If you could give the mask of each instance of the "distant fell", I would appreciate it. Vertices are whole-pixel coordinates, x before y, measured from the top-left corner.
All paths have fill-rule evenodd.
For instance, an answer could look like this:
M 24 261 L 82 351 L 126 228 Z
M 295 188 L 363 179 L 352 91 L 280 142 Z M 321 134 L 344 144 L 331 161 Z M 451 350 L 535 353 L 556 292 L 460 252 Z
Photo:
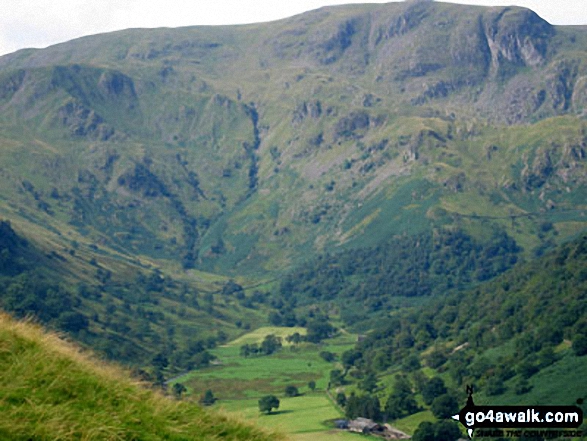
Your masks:
M 527 8 L 466 6 L 437 2 L 394 2 L 386 4 L 359 4 L 323 8 L 274 22 L 238 26 L 188 27 L 176 29 L 135 29 L 81 38 L 41 50 L 24 50 L 0 58 L 0 155 L 4 216 L 14 222 L 25 219 L 40 226 L 51 225 L 56 241 L 68 243 L 77 233 L 111 251 L 160 260 L 180 270 L 196 269 L 225 274 L 258 277 L 281 272 L 310 255 L 422 233 L 457 221 L 475 237 L 498 227 L 516 240 L 530 258 L 587 227 L 584 216 L 587 148 L 587 33 L 584 27 L 552 26 Z M 543 223 L 554 227 L 541 232 Z

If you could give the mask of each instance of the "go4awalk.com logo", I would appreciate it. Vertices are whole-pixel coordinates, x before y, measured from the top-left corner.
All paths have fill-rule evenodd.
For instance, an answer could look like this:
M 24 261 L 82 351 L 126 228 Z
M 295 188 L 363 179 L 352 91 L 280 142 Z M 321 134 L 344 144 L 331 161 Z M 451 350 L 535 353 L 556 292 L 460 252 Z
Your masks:
M 467 404 L 458 414 L 451 417 L 465 426 L 470 437 L 476 436 L 495 437 L 518 437 L 541 436 L 545 438 L 568 437 L 579 437 L 583 434 L 577 430 L 561 430 L 565 429 L 576 429 L 583 423 L 583 410 L 577 406 L 478 406 L 474 404 L 472 396 L 473 392 L 472 386 L 467 387 L 468 397 Z

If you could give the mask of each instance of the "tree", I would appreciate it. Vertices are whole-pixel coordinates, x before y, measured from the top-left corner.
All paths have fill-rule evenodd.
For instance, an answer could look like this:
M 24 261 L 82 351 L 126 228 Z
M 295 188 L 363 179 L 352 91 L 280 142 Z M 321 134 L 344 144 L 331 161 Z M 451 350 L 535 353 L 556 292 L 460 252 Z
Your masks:
M 289 397 L 295 397 L 299 395 L 299 392 L 297 387 L 292 385 L 288 385 L 285 389 L 285 395 Z
M 359 388 L 369 393 L 372 393 L 377 387 L 377 379 L 376 375 L 372 372 L 369 372 L 363 379 L 359 384 Z
M 574 338 L 572 343 L 572 347 L 574 351 L 577 356 L 582 356 L 587 355 L 587 335 L 581 334 L 579 334 Z
M 308 384 L 308 388 L 312 391 L 314 391 L 316 388 L 316 382 L 313 380 L 311 380 Z
M 273 395 L 269 395 L 262 397 L 258 402 L 259 410 L 268 414 L 273 410 L 271 409 L 278 409 L 280 403 L 278 398 Z
M 300 332 L 296 332 L 293 334 L 289 335 L 286 337 L 286 341 L 293 344 L 299 344 L 302 340 L 302 336 L 298 333 Z
M 412 441 L 454 441 L 461 438 L 461 433 L 457 424 L 451 421 L 440 421 L 435 423 L 427 422 L 421 422 L 412 437 Z
M 345 414 L 348 419 L 354 419 L 358 417 L 362 417 L 371 419 L 377 421 L 381 421 L 381 412 L 379 399 L 377 397 L 368 395 L 358 396 L 352 394 L 347 400 L 345 408 Z
M 415 413 L 419 410 L 417 403 L 414 399 L 410 384 L 407 378 L 396 374 L 395 381 L 392 393 L 389 396 L 385 405 L 384 411 L 386 418 L 393 420 Z
M 330 337 L 334 335 L 336 329 L 325 320 L 320 321 L 316 320 L 308 323 L 307 328 L 306 341 L 313 343 L 318 343 L 322 340 Z
M 458 426 L 455 422 L 451 421 L 440 421 L 434 424 L 434 436 L 435 440 L 440 441 L 455 441 L 459 439 L 462 435 Z
M 214 404 L 216 400 L 211 390 L 206 390 L 206 392 L 200 397 L 199 402 L 201 404 L 205 406 L 210 406 Z
M 445 350 L 440 348 L 436 348 L 427 356 L 426 361 L 428 366 L 434 369 L 438 368 L 446 362 L 448 358 L 447 358 Z
M 485 391 L 488 396 L 495 396 L 503 394 L 505 392 L 506 388 L 502 379 L 496 376 L 493 376 L 487 380 L 486 389 Z
M 354 365 L 355 361 L 361 358 L 362 354 L 359 350 L 351 349 L 346 351 L 342 354 L 341 359 L 343 365 L 345 369 L 349 369 L 350 367 Z
M 347 401 L 346 396 L 343 392 L 338 392 L 336 396 L 336 402 L 339 406 L 344 407 L 345 407 Z
M 152 365 L 157 368 L 159 369 L 163 369 L 167 367 L 169 363 L 167 356 L 163 353 L 158 353 L 152 360 Z
M 344 382 L 344 377 L 341 370 L 335 369 L 330 372 L 330 385 L 333 386 L 339 386 L 343 384 Z
M 439 397 L 435 398 L 431 406 L 431 410 L 434 416 L 439 419 L 444 419 L 449 418 L 459 412 L 459 406 L 457 401 L 452 395 L 448 394 L 444 394 Z
M 412 437 L 412 441 L 435 441 L 434 432 L 434 424 L 426 421 L 419 424 L 418 428 L 417 428 Z
M 319 354 L 319 355 L 324 361 L 328 362 L 332 362 L 334 361 L 336 357 L 334 353 L 327 351 L 321 351 Z
M 419 358 L 416 354 L 412 354 L 404 359 L 402 363 L 402 367 L 404 371 L 408 372 L 412 372 L 416 371 L 421 368 L 421 364 Z
M 441 378 L 437 377 L 432 377 L 423 387 L 422 391 L 422 395 L 426 404 L 430 405 L 436 397 L 439 397 L 447 392 L 444 382 Z
M 177 398 L 181 398 L 182 394 L 186 392 L 187 390 L 185 386 L 183 384 L 179 383 L 175 383 L 173 386 L 172 391 L 173 389 L 173 393 Z
M 277 337 L 271 334 L 266 336 L 261 345 L 260 351 L 265 355 L 270 355 L 272 354 L 282 347 L 281 338 Z

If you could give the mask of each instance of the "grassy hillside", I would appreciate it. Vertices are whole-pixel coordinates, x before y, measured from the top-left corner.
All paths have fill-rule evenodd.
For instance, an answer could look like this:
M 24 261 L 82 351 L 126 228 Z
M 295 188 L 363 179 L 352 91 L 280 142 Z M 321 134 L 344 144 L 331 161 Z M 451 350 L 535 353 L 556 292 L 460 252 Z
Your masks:
M 204 410 L 194 404 L 165 397 L 143 387 L 118 368 L 108 365 L 85 353 L 81 353 L 78 348 L 30 323 L 15 321 L 3 312 L 0 316 L 0 368 L 3 372 L 0 382 L 0 438 L 15 440 L 49 440 L 97 439 L 112 440 L 134 439 L 205 440 L 215 439 L 263 441 L 282 438 L 262 431 L 218 413 Z
M 22 231 L 16 232 L 10 223 L 0 220 L 0 308 L 20 317 L 32 315 L 45 325 L 63 332 L 111 359 L 137 367 L 148 367 L 153 381 L 158 381 L 179 371 L 207 365 L 211 360 L 209 349 L 242 332 L 239 327 L 256 327 L 266 321 L 265 295 L 258 295 L 253 301 L 251 292 L 245 294 L 240 285 L 203 273 L 194 273 L 187 277 L 176 277 L 173 273 L 161 271 L 158 267 L 138 265 L 80 244 L 64 249 L 50 241 L 38 242 L 36 235 L 27 230 L 29 240 L 24 239 Z
M 58 231 L 55 240 L 63 247 L 81 239 L 125 260 L 155 261 L 177 272 L 192 269 L 257 278 L 285 270 L 313 253 L 377 244 L 391 237 L 421 233 L 446 224 L 459 223 L 477 237 L 493 227 L 505 228 L 529 257 L 568 238 L 587 225 L 584 218 L 586 127 L 584 117 L 587 93 L 586 32 L 581 28 L 554 27 L 524 8 L 489 8 L 430 2 L 395 2 L 383 5 L 354 5 L 326 8 L 275 22 L 255 25 L 123 31 L 79 39 L 42 50 L 22 51 L 0 58 L 0 213 L 17 224 L 33 224 L 38 235 Z M 552 223 L 549 235 L 542 227 Z
M 202 378 L 214 378 L 213 357 L 236 357 L 237 346 L 221 347 L 244 333 L 270 325 L 304 327 L 329 334 L 329 321 L 375 331 L 344 358 L 336 381 L 349 390 L 372 390 L 374 374 L 380 399 L 396 385 L 395 372 L 415 370 L 426 376 L 442 376 L 454 389 L 472 380 L 484 391 L 543 393 L 538 384 L 562 378 L 583 359 L 570 348 L 584 326 L 584 254 L 578 241 L 535 263 L 531 263 L 587 230 L 587 28 L 551 26 L 527 8 L 463 6 L 440 2 L 405 2 L 327 7 L 276 22 L 238 26 L 136 29 L 82 38 L 41 50 L 26 50 L 0 57 L 0 220 L 0 253 L 0 306 L 20 317 L 30 314 L 114 359 L 137 366 L 151 366 L 145 376 L 158 383 L 187 370 L 210 368 Z M 253 372 L 224 366 L 225 390 Z M 281 357 L 306 380 L 305 366 L 281 354 L 272 366 L 282 369 Z M 262 359 L 246 362 L 255 372 L 264 368 Z M 248 334 L 242 341 L 258 342 L 258 335 Z

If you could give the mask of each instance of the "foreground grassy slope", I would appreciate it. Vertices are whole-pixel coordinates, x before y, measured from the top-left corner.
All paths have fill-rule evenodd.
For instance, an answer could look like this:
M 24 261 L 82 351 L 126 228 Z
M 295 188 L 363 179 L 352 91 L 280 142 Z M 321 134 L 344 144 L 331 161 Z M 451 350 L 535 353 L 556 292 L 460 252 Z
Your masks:
M 281 438 L 219 414 L 206 411 L 190 403 L 172 400 L 143 387 L 129 378 L 124 372 L 82 353 L 74 346 L 30 323 L 17 322 L 2 312 L 0 318 L 0 370 L 3 374 L 0 378 L 0 439 L 23 440 L 43 440 L 93 439 L 114 440 L 134 439 L 147 440 L 252 440 L 263 441 Z

